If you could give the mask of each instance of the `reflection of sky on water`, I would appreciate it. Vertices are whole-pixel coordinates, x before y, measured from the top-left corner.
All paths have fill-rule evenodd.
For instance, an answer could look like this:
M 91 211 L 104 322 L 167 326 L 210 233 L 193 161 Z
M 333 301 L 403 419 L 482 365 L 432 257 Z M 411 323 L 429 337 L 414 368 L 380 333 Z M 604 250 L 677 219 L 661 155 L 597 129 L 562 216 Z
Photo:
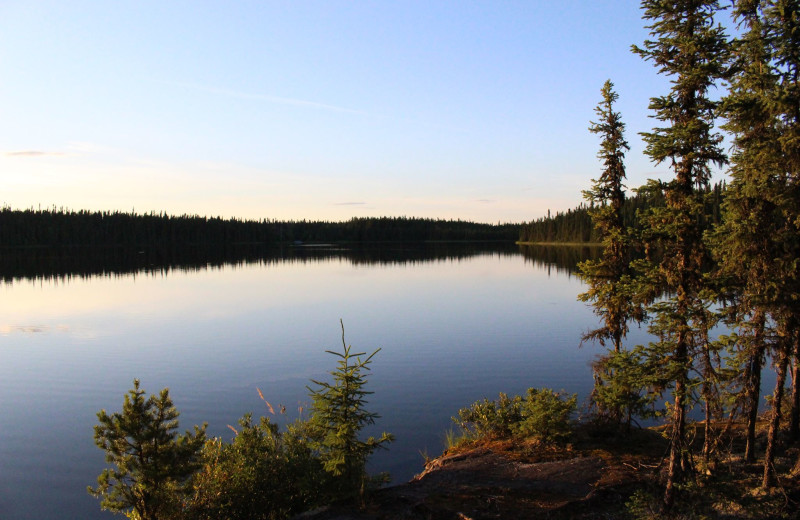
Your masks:
M 153 276 L 133 275 L 79 279 L 64 283 L 17 283 L 0 287 L 0 415 L 0 518 L 80 517 L 108 518 L 85 491 L 103 467 L 103 456 L 91 440 L 98 409 L 116 411 L 135 377 L 149 393 L 169 386 L 184 428 L 208 420 L 210 434 L 230 438 L 229 428 L 244 412 L 267 413 L 255 387 L 274 405 L 285 404 L 290 420 L 307 398 L 309 378 L 324 378 L 336 361 L 323 350 L 341 348 L 340 317 L 344 322 L 347 342 L 360 351 L 383 348 L 372 364 L 370 408 L 383 416 L 375 429 L 391 431 L 397 438 L 389 452 L 379 454 L 372 465 L 404 481 L 421 468 L 420 450 L 433 454 L 441 450 L 442 434 L 459 407 L 500 392 L 520 393 L 530 386 L 549 386 L 585 395 L 592 383 L 588 363 L 599 350 L 591 346 L 578 349 L 581 334 L 595 322 L 590 310 L 574 298 L 582 288 L 576 278 L 523 261 L 523 256 L 485 255 L 451 260 L 408 264 L 356 264 L 343 260 L 239 266 Z

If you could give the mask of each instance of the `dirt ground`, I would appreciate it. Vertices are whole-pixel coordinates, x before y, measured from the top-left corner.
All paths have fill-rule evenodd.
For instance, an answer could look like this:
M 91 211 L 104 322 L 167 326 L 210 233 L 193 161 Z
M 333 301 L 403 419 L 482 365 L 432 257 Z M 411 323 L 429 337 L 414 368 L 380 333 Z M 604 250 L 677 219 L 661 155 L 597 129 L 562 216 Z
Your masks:
M 598 518 L 608 518 L 609 510 L 618 510 L 631 490 L 644 478 L 643 468 L 630 463 L 608 451 L 600 451 L 565 449 L 552 450 L 533 445 L 500 442 L 487 443 L 440 457 L 429 462 L 424 471 L 410 482 L 379 490 L 371 495 L 366 508 L 361 511 L 333 508 L 307 514 L 301 517 L 315 520 L 454 519 Z
M 417 520 L 570 519 L 661 518 L 680 519 L 719 518 L 733 520 L 772 518 L 800 519 L 800 474 L 793 476 L 792 466 L 798 459 L 798 449 L 790 447 L 776 461 L 783 477 L 779 486 L 768 492 L 758 489 L 763 468 L 758 464 L 746 465 L 737 457 L 735 448 L 714 467 L 697 472 L 680 493 L 677 506 L 666 516 L 659 513 L 662 479 L 667 443 L 659 432 L 645 429 L 620 436 L 581 432 L 571 445 L 558 447 L 541 445 L 532 441 L 499 441 L 485 442 L 452 451 L 428 462 L 424 471 L 409 482 L 371 492 L 364 508 L 333 506 L 300 515 L 303 520 Z

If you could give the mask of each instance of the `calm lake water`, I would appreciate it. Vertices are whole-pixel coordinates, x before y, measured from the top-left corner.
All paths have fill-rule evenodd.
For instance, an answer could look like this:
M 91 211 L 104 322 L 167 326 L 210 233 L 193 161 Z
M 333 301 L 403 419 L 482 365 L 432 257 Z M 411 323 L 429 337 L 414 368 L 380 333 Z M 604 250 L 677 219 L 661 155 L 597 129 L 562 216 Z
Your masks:
M 70 253 L 55 255 L 39 252 L 32 260 L 3 258 L 0 319 L 0 519 L 112 519 L 86 491 L 104 467 L 103 453 L 92 442 L 97 410 L 118 411 L 135 377 L 149 394 L 167 386 L 180 413 L 181 430 L 208 421 L 208 434 L 230 439 L 230 429 L 244 413 L 267 414 L 256 388 L 274 405 L 285 404 L 290 420 L 297 417 L 298 407 L 308 403 L 309 378 L 325 378 L 336 359 L 323 351 L 341 349 L 340 319 L 344 321 L 346 341 L 359 351 L 382 349 L 373 362 L 368 385 L 374 393 L 367 408 L 382 415 L 374 430 L 392 432 L 398 440 L 371 460 L 372 471 L 389 471 L 397 483 L 422 470 L 423 452 L 437 456 L 443 448 L 443 434 L 459 408 L 499 392 L 522 393 L 530 386 L 547 386 L 587 396 L 592 381 L 589 363 L 601 349 L 592 345 L 579 348 L 581 333 L 597 323 L 589 307 L 575 299 L 584 286 L 567 268 L 572 261 L 558 252 L 525 250 L 515 247 L 428 246 L 347 251 L 333 248 L 294 248 L 274 253 L 248 253 L 235 260 L 137 252 L 136 258 L 86 262 Z

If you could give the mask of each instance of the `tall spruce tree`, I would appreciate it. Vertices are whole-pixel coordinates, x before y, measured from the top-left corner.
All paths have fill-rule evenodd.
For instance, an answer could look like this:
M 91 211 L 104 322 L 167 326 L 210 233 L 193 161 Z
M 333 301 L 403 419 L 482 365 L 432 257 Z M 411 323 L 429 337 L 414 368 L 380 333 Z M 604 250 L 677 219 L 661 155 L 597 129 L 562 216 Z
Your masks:
M 684 0 L 672 2 L 644 0 L 642 6 L 653 40 L 646 40 L 642 47 L 633 46 L 634 52 L 654 63 L 660 73 L 670 77 L 672 86 L 668 95 L 651 98 L 650 107 L 654 118 L 666 124 L 642 135 L 647 143 L 646 153 L 657 163 L 667 162 L 674 170 L 674 178 L 664 184 L 666 207 L 653 210 L 648 217 L 650 248 L 659 254 L 649 269 L 648 279 L 663 291 L 664 297 L 650 308 L 654 316 L 650 330 L 662 339 L 654 344 L 654 355 L 663 356 L 666 362 L 665 379 L 670 380 L 674 394 L 672 408 L 669 459 L 663 503 L 668 508 L 673 505 L 676 484 L 690 468 L 687 452 L 686 417 L 690 394 L 690 377 L 696 345 L 705 337 L 705 309 L 701 296 L 706 249 L 702 240 L 704 206 L 701 193 L 709 186 L 711 164 L 723 165 L 726 158 L 720 146 L 722 138 L 713 131 L 717 103 L 709 97 L 709 91 L 725 73 L 725 57 L 728 45 L 723 29 L 713 19 L 719 9 L 718 2 L 711 0 Z
M 755 437 L 759 406 L 762 369 L 772 333 L 768 329 L 768 320 L 775 292 L 769 289 L 779 274 L 773 261 L 776 255 L 775 226 L 780 220 L 775 198 L 781 190 L 774 175 L 781 170 L 780 123 L 773 109 L 777 80 L 762 18 L 761 2 L 749 0 L 736 2 L 733 15 L 743 32 L 734 45 L 733 68 L 729 92 L 723 101 L 723 112 L 727 120 L 725 128 L 735 136 L 730 172 L 732 179 L 723 205 L 724 219 L 715 234 L 714 248 L 720 285 L 725 288 L 721 297 L 729 303 L 726 310 L 728 324 L 738 330 L 741 400 L 747 422 L 745 458 L 749 463 L 755 460 Z
M 785 0 L 770 1 L 740 0 L 734 3 L 734 14 L 744 31 L 736 46 L 736 58 L 730 93 L 724 103 L 727 128 L 733 133 L 735 148 L 731 173 L 733 179 L 725 205 L 725 220 L 717 236 L 717 254 L 721 272 L 732 289 L 732 325 L 738 329 L 742 347 L 740 354 L 743 363 L 742 382 L 747 410 L 746 460 L 754 461 L 755 423 L 757 419 L 762 366 L 767 353 L 772 358 L 776 372 L 776 385 L 771 400 L 762 485 L 770 488 L 777 481 L 774 467 L 788 367 L 793 362 L 793 389 L 790 433 L 800 435 L 800 391 L 798 387 L 797 330 L 800 324 L 798 274 L 800 259 L 798 179 L 800 171 L 800 2 Z
M 773 356 L 777 374 L 776 385 L 772 400 L 773 405 L 765 455 L 763 484 L 765 488 L 774 485 L 776 478 L 773 461 L 777 447 L 777 433 L 780 426 L 784 384 L 790 359 L 797 346 L 797 331 L 800 326 L 800 240 L 800 3 L 796 0 L 777 0 L 764 3 L 762 8 L 766 39 L 770 43 L 774 65 L 778 78 L 776 91 L 770 102 L 779 121 L 780 168 L 771 175 L 776 187 L 774 201 L 780 217 L 774 239 L 779 246 L 778 254 L 772 259 L 778 276 L 773 280 L 774 301 L 771 315 L 776 327 L 776 338 Z
M 625 284 L 629 271 L 628 237 L 623 220 L 622 212 L 625 199 L 623 181 L 625 177 L 624 156 L 629 147 L 624 137 L 625 126 L 619 113 L 614 110 L 614 104 L 618 98 L 611 81 L 607 80 L 601 90 L 603 99 L 595 110 L 599 120 L 590 124 L 589 131 L 602 137 L 598 158 L 603 162 L 604 168 L 598 179 L 593 180 L 592 189 L 582 192 L 590 205 L 589 213 L 602 241 L 603 251 L 601 259 L 585 261 L 579 265 L 580 276 L 588 283 L 588 290 L 578 296 L 583 301 L 592 302 L 595 314 L 601 317 L 603 326 L 585 334 L 583 340 L 598 340 L 602 346 L 608 340 L 612 341 L 614 352 L 620 352 L 622 340 L 628 332 L 628 321 L 635 313 Z
M 618 97 L 611 81 L 607 80 L 601 90 L 602 100 L 595 110 L 599 120 L 590 124 L 589 131 L 602 137 L 598 156 L 604 167 L 599 179 L 593 179 L 592 189 L 584 191 L 584 197 L 589 203 L 589 213 L 603 248 L 600 258 L 582 262 L 578 267 L 580 275 L 587 284 L 588 290 L 577 297 L 582 301 L 590 302 L 602 322 L 601 326 L 584 334 L 583 341 L 596 340 L 603 346 L 610 342 L 612 347 L 593 364 L 595 387 L 592 393 L 592 402 L 597 411 L 597 418 L 617 426 L 623 424 L 629 428 L 634 416 L 647 415 L 650 402 L 645 393 L 647 384 L 644 369 L 639 353 L 622 352 L 622 341 L 629 329 L 630 319 L 643 319 L 641 307 L 635 304 L 631 294 L 630 237 L 623 215 L 625 200 L 623 181 L 625 177 L 624 156 L 629 147 L 624 135 L 625 126 L 619 113 L 613 109 Z

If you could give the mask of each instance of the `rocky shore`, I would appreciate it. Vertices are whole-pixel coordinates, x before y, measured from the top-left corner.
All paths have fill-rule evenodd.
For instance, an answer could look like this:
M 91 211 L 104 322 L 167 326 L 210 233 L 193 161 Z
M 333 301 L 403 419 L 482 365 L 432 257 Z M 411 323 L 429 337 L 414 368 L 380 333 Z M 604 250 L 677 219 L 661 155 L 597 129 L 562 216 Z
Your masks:
M 409 520 L 450 519 L 583 518 L 607 518 L 610 511 L 619 511 L 630 492 L 652 471 L 644 471 L 640 457 L 621 457 L 606 450 L 549 449 L 533 445 L 522 445 L 499 441 L 484 444 L 439 457 L 428 462 L 423 472 L 407 483 L 385 488 L 374 492 L 363 511 L 335 506 L 303 515 L 302 519 L 325 520 L 368 520 L 405 519 Z
M 505 440 L 478 442 L 449 451 L 427 463 L 424 471 L 409 482 L 370 492 L 365 508 L 348 505 L 335 505 L 300 515 L 301 520 L 428 520 L 567 519 L 666 518 L 673 519 L 722 518 L 732 520 L 800 518 L 800 449 L 791 446 L 775 460 L 781 473 L 787 476 L 772 491 L 759 488 L 763 467 L 757 463 L 749 464 L 742 461 L 741 447 L 733 443 L 725 455 L 712 464 L 698 469 L 682 489 L 675 506 L 669 514 L 663 516 L 660 510 L 666 439 L 658 429 L 636 430 L 624 435 L 598 432 L 580 427 L 573 437 L 573 443 L 565 446 L 544 445 L 535 441 Z M 761 450 L 765 433 L 763 426 L 759 434 Z

